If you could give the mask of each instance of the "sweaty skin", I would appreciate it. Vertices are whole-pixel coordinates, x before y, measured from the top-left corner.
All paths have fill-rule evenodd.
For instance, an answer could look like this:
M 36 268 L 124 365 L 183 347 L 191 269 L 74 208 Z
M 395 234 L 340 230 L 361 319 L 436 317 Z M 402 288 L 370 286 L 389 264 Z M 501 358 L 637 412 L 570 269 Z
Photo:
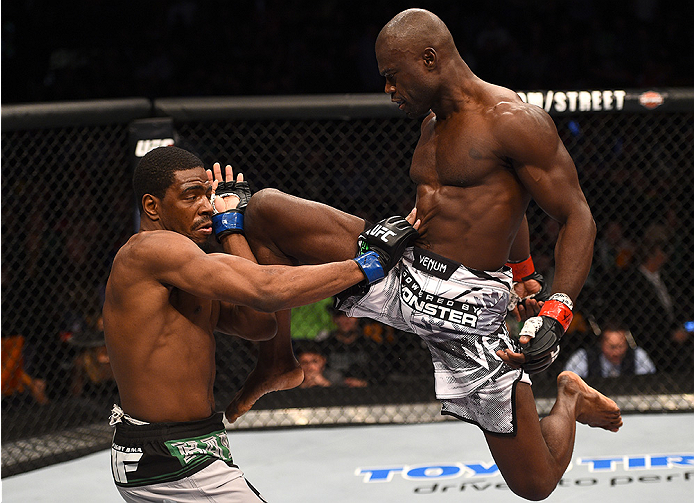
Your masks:
M 587 276 L 592 259 L 595 225 L 571 158 L 560 139 L 552 119 L 543 109 L 522 102 L 515 92 L 486 82 L 475 76 L 459 54 L 448 29 L 438 17 L 422 9 L 409 9 L 395 16 L 382 30 L 375 45 L 380 74 L 386 78 L 385 91 L 404 113 L 422 119 L 421 136 L 412 158 L 409 175 L 417 186 L 416 215 L 421 219 L 420 238 L 416 244 L 477 270 L 499 270 L 509 258 L 518 231 L 526 226 L 524 215 L 531 198 L 562 227 L 555 248 L 555 273 L 551 291 L 567 294 L 575 301 Z M 585 384 L 576 374 L 565 372 L 559 375 L 557 400 L 551 414 L 539 421 L 531 386 L 519 382 L 514 393 L 518 424 L 516 437 L 503 437 L 485 433 L 487 443 L 507 483 L 515 493 L 529 499 L 544 499 L 553 491 L 571 459 L 577 421 L 616 432 L 623 423 L 616 403 Z M 247 210 L 247 237 L 259 263 L 312 264 L 354 256 L 357 237 L 365 222 L 330 207 L 268 189 L 253 196 Z M 273 389 L 273 381 L 285 371 L 294 372 L 299 367 L 291 352 L 288 312 L 278 313 L 278 335 L 271 341 L 260 343 L 260 361 L 226 413 L 230 420 L 248 410 L 259 396 Z M 507 350 L 496 354 L 513 367 L 524 363 L 524 355 Z M 521 344 L 527 344 L 529 337 L 521 338 Z
M 188 421 L 208 418 L 215 410 L 213 387 L 215 376 L 215 330 L 253 340 L 271 339 L 276 333 L 275 311 L 310 303 L 330 296 L 364 279 L 364 275 L 353 260 L 305 267 L 258 266 L 243 235 L 236 233 L 222 239 L 225 253 L 206 254 L 198 247 L 212 236 L 211 217 L 212 174 L 200 167 L 176 172 L 174 181 L 161 199 L 148 194 L 144 196 L 140 230 L 117 252 L 107 284 L 103 312 L 106 343 L 123 410 L 135 418 L 150 422 Z M 224 211 L 225 201 L 217 198 L 218 210 Z
M 589 268 L 595 227 L 589 207 L 580 188 L 574 164 L 561 141 L 551 118 L 540 108 L 522 102 L 515 92 L 481 81 L 470 72 L 465 90 L 451 90 L 451 94 L 461 94 L 460 98 L 452 103 L 443 99 L 423 120 L 420 139 L 413 155 L 410 176 L 417 185 L 417 211 L 422 223 L 420 245 L 474 269 L 497 270 L 508 260 L 510 249 L 531 197 L 550 215 L 564 225 L 557 246 L 558 264 L 553 291 L 561 291 L 576 299 Z M 396 88 L 398 73 L 387 73 L 386 90 L 396 102 L 405 100 L 401 107 L 406 113 L 410 107 L 407 89 Z M 376 46 L 380 61 L 388 61 L 393 52 L 382 47 L 385 57 L 378 49 L 383 43 Z M 562 246 L 567 232 L 577 239 L 572 247 Z M 378 65 L 397 68 L 393 62 Z

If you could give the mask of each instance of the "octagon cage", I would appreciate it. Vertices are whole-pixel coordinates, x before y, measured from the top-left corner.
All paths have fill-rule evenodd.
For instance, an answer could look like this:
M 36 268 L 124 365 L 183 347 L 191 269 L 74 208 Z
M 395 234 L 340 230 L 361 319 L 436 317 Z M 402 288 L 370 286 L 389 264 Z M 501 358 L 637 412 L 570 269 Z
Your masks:
M 101 311 L 104 289 L 114 254 L 135 231 L 138 222 L 131 186 L 132 169 L 144 153 L 157 145 L 174 144 L 195 153 L 209 167 L 217 161 L 243 171 L 255 191 L 270 186 L 374 221 L 393 214 L 406 214 L 415 204 L 415 188 L 407 173 L 419 133 L 420 122 L 400 115 L 384 95 L 323 95 L 252 98 L 144 99 L 2 106 L 2 476 L 9 476 L 109 447 L 108 411 L 119 400 L 103 338 Z M 557 362 L 533 381 L 540 414 L 550 411 L 557 376 L 577 350 L 596 355 L 603 329 L 618 319 L 626 328 L 629 354 L 643 348 L 653 365 L 644 372 L 625 372 L 620 377 L 590 376 L 587 381 L 616 400 L 624 412 L 692 410 L 694 306 L 689 291 L 694 281 L 690 260 L 694 246 L 692 210 L 694 206 L 694 89 L 590 90 L 520 92 L 522 98 L 549 111 L 572 158 L 598 228 L 593 263 Z M 366 319 L 349 321 L 368 347 L 368 356 L 337 376 L 338 363 L 327 361 L 326 372 L 334 371 L 333 386 L 304 388 L 268 394 L 229 428 L 295 427 L 308 425 L 421 422 L 444 420 L 435 400 L 431 360 L 425 345 L 415 336 Z M 256 363 L 255 343 L 217 334 L 217 373 L 214 388 L 218 409 L 224 408 Z M 292 329 L 296 352 L 330 350 L 328 342 L 342 322 L 327 300 L 293 310 Z M 532 202 L 527 210 L 535 267 L 551 282 L 559 225 Z M 644 265 L 657 254 L 659 287 L 651 300 L 644 297 Z M 350 373 L 361 385 L 349 386 L 343 376 Z M 509 319 L 509 330 L 517 333 L 520 325 Z

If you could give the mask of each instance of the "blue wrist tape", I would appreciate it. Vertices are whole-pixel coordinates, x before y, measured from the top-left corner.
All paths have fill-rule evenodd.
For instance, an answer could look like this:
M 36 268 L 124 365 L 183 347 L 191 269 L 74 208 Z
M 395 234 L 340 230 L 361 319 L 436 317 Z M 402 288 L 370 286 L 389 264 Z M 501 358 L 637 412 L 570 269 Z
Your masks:
M 215 235 L 218 239 L 224 235 L 231 233 L 243 233 L 244 229 L 243 225 L 244 219 L 243 213 L 231 210 L 226 212 L 216 214 L 212 216 L 212 224 Z
M 358 256 L 354 259 L 360 267 L 366 277 L 369 284 L 384 278 L 385 274 L 384 270 L 377 253 L 373 251 L 368 252 Z

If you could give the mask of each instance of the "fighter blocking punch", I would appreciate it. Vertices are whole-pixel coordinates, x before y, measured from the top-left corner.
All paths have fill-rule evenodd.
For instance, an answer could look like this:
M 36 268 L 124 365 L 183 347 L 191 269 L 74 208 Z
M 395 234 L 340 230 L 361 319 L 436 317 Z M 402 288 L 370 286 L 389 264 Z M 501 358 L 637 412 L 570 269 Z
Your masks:
M 337 260 L 312 265 L 259 264 L 246 239 L 246 224 L 253 222 L 251 192 L 241 173 L 235 178 L 229 165 L 223 178 L 219 162 L 206 171 L 201 160 L 189 152 L 173 146 L 155 149 L 145 155 L 134 170 L 133 185 L 140 209 L 140 228 L 115 255 L 106 287 L 103 312 L 105 337 L 121 402 L 114 405 L 110 423 L 115 428 L 111 452 L 114 483 L 125 501 L 196 501 L 202 496 L 219 501 L 265 502 L 232 461 L 221 413 L 216 411 L 213 386 L 216 369 L 214 331 L 252 341 L 272 341 L 278 333 L 277 313 L 333 296 L 353 284 L 378 281 L 391 269 L 408 241 L 418 234 L 401 218 L 379 224 L 383 230 L 364 236 L 364 251 L 355 258 L 357 229 L 353 248 Z M 186 455 L 186 463 L 165 445 L 187 445 L 191 438 L 203 439 L 204 447 Z M 296 372 L 282 381 L 274 380 L 275 388 L 294 387 L 303 375 Z M 206 253 L 204 247 L 213 233 L 220 242 L 222 252 Z M 297 234 L 296 225 L 283 226 L 290 233 Z M 418 228 L 414 211 L 407 218 Z

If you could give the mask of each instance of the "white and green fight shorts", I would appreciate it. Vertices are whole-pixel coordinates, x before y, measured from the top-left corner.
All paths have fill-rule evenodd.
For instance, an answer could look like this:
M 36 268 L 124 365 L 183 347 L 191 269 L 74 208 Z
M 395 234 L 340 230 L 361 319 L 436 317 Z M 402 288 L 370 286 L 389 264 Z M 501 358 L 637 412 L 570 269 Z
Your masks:
M 218 413 L 199 421 L 172 423 L 148 423 L 129 417 L 119 406 L 114 405 L 110 422 L 115 428 L 111 450 L 112 474 L 118 490 L 125 501 L 135 503 L 153 502 L 166 503 L 212 502 L 221 503 L 261 503 L 265 501 L 257 490 L 246 480 L 242 471 L 233 463 L 227 434 L 222 421 L 222 414 Z

